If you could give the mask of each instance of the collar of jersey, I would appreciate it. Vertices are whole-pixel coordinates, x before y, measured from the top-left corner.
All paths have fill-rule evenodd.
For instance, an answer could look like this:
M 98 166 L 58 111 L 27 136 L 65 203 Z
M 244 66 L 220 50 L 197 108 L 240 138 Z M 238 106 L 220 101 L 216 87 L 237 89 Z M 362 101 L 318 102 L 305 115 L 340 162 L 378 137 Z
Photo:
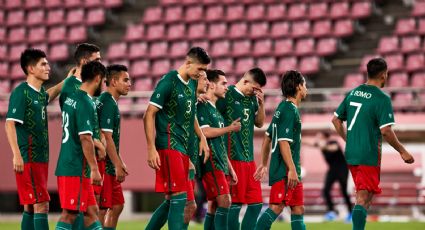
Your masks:
M 217 107 L 209 100 L 208 99 L 208 103 L 215 108 Z
M 40 93 L 41 89 L 40 87 L 40 90 L 38 90 L 33 86 L 27 82 L 26 82 L 28 86 L 37 92 Z
M 295 108 L 298 108 L 293 102 L 287 99 L 286 100 L 286 101 L 291 103 Z
M 183 84 L 188 85 L 190 80 L 190 78 L 187 82 L 185 81 L 184 81 L 180 74 L 177 73 L 177 75 L 180 80 Z
M 241 95 L 241 96 L 245 97 L 245 96 L 235 85 L 234 87 L 235 91 Z

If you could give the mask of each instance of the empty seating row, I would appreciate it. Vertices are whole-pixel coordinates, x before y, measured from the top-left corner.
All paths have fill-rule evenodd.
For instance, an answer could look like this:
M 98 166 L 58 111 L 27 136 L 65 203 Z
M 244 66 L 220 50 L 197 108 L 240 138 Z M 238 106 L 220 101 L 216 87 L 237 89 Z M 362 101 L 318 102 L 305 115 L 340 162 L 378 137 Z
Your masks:
M 377 51 L 381 54 L 396 53 L 403 52 L 401 53 L 423 52 L 425 49 L 425 39 L 422 39 L 421 36 L 417 35 L 411 35 L 400 37 L 392 35 L 393 36 L 387 36 L 383 37 L 380 39 Z
M 425 70 L 425 57 L 423 53 L 417 53 L 411 54 L 406 56 L 405 58 L 403 54 L 398 53 L 396 54 L 389 54 L 384 56 L 384 59 L 385 58 L 390 72 L 399 71 L 404 71 L 413 72 L 418 71 Z M 371 59 L 375 57 L 377 57 L 377 55 L 367 55 L 362 58 L 360 69 L 362 72 L 366 72 L 366 68 L 367 62 Z
M 45 8 L 72 8 L 79 7 L 83 6 L 87 8 L 94 7 L 101 7 L 112 8 L 120 6 L 123 4 L 123 0 L 2 0 L 5 2 L 3 7 L 8 10 L 15 9 L 19 9 L 26 8 L 24 9 Z
M 425 88 L 425 72 L 419 72 L 411 74 L 409 78 L 409 73 L 403 72 L 395 72 L 397 73 L 390 74 L 389 77 L 387 84 L 388 87 L 408 87 Z M 366 78 L 365 74 L 359 73 L 355 73 L 353 74 L 349 74 L 345 76 L 344 83 L 344 88 L 353 88 L 365 82 Z

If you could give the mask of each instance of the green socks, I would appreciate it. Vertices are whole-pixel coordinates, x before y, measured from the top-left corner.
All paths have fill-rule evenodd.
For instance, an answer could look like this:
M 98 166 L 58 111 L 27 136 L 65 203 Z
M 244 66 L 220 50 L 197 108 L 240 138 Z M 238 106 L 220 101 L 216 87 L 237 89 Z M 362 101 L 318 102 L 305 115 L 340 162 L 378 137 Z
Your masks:
M 170 206 L 170 200 L 165 200 L 155 211 L 152 216 L 148 224 L 145 229 L 146 230 L 158 230 L 162 228 L 165 224 L 167 220 L 168 215 Z
M 190 169 L 189 172 L 189 180 L 193 180 L 195 177 L 195 170 L 194 169 Z
M 101 224 L 99 220 L 96 221 L 89 226 L 90 227 L 84 228 L 87 230 L 101 230 L 103 229 Z
M 79 213 L 76 218 L 72 226 L 72 230 L 83 230 L 84 228 L 84 214 L 83 212 L 79 212 Z
M 207 213 L 205 217 L 204 224 L 204 230 L 214 230 L 214 221 L 215 215 L 208 213 Z
M 48 217 L 47 213 L 35 213 L 34 216 L 34 229 L 37 230 L 48 230 L 49 228 L 48 221 Z
M 184 210 L 186 203 L 187 199 L 187 195 L 188 194 L 184 193 L 183 194 L 175 195 L 176 196 L 171 196 L 169 212 L 168 213 L 168 226 L 169 230 L 180 230 L 183 228 L 184 214 Z
M 116 228 L 110 227 L 104 227 L 103 230 L 116 230 Z
M 34 214 L 26 211 L 24 211 L 22 216 L 21 225 L 21 230 L 34 230 Z
M 229 208 L 218 207 L 216 211 L 216 213 L 214 221 L 214 225 L 216 230 L 227 230 L 228 228 L 227 224 L 228 222 L 228 218 Z
M 279 215 L 275 214 L 269 207 L 260 217 L 257 222 L 255 230 L 266 230 L 270 229 L 273 223 Z
M 240 229 L 239 216 L 240 211 L 242 206 L 241 204 L 232 204 L 229 210 L 228 219 L 228 229 L 232 229 L 238 230 Z
M 187 230 L 188 228 L 189 223 L 183 223 L 183 227 L 182 228 L 183 230 Z
M 363 206 L 359 205 L 355 205 L 353 209 L 352 215 L 353 227 L 352 229 L 355 230 L 364 230 L 365 228 L 366 223 L 367 211 Z
M 67 223 L 61 222 L 59 220 L 59 223 L 58 221 L 55 229 L 58 230 L 72 230 L 72 225 Z
M 258 217 L 261 211 L 262 205 L 263 204 L 260 203 L 256 204 L 249 204 L 247 207 L 247 209 L 241 225 L 241 229 L 246 230 L 244 229 L 248 230 L 255 229 L 255 226 L 257 222 Z
M 305 230 L 306 228 L 305 223 L 304 225 L 303 215 L 291 215 L 291 226 L 292 230 Z

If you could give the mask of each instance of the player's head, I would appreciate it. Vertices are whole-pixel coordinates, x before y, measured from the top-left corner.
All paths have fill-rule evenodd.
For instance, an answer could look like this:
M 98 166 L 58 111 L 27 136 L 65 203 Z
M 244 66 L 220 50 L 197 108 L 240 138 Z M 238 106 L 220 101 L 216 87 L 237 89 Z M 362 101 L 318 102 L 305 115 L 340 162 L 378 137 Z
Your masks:
M 214 94 L 217 98 L 224 98 L 227 91 L 228 90 L 227 85 L 227 80 L 223 71 L 214 69 L 215 70 L 208 70 L 206 71 L 208 80 L 210 83 L 208 88 L 210 89 L 208 90 L 213 90 Z
M 188 52 L 186 56 L 185 65 L 185 69 L 188 76 L 193 79 L 198 80 L 199 76 L 202 71 L 206 71 L 209 64 L 210 64 L 211 60 L 208 54 L 203 48 L 199 47 L 192 47 Z
M 109 65 L 107 68 L 106 84 L 107 87 L 113 88 L 117 91 L 119 95 L 127 95 L 130 89 L 131 85 L 131 81 L 128 73 L 128 69 L 126 66 L 117 64 L 112 64 L 114 65 Z
M 299 97 L 303 100 L 307 95 L 307 89 L 305 79 L 303 75 L 299 72 L 295 70 L 289 70 L 283 75 L 281 85 L 281 90 L 284 97 L 289 98 L 295 98 Z
M 242 78 L 238 83 L 243 89 L 243 93 L 249 96 L 251 96 L 255 95 L 257 90 L 261 90 L 262 87 L 266 85 L 267 79 L 266 81 L 266 76 L 262 69 L 257 67 L 255 67 L 246 72 Z
M 45 53 L 42 50 L 29 48 L 31 49 L 27 49 L 21 54 L 20 61 L 21 67 L 25 75 L 32 75 L 36 77 L 36 78 L 40 80 L 45 81 L 49 79 L 49 75 L 50 67 L 46 57 L 47 57 Z
M 82 44 L 78 44 L 76 50 L 74 54 L 74 58 L 78 66 L 81 66 L 88 62 L 92 61 L 96 61 L 101 62 L 100 49 L 97 45 L 86 43 L 80 43 Z
M 209 83 L 206 72 L 205 71 L 201 71 L 197 82 L 197 92 L 198 94 L 202 94 L 207 92 L 208 85 Z
M 87 63 L 82 66 L 81 75 L 81 79 L 83 83 L 87 83 L 92 84 L 95 86 L 95 91 L 93 95 L 95 96 L 99 96 L 101 92 L 101 83 L 106 76 L 107 74 L 107 70 L 105 66 L 101 63 L 97 61 L 92 61 Z
M 380 82 L 381 84 L 381 88 L 385 86 L 386 81 L 388 77 L 388 70 L 386 61 L 382 58 L 373 58 L 375 59 L 371 59 L 367 64 L 367 69 L 368 79 L 381 81 Z

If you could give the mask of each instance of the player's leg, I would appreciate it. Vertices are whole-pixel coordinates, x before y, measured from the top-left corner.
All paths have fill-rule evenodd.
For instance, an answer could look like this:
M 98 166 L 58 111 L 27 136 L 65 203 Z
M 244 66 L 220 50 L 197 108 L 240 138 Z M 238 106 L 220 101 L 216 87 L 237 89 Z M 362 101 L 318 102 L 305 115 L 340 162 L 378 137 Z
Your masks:
M 298 206 L 291 206 L 291 229 L 294 230 L 305 230 L 306 228 L 304 221 L 303 214 L 304 216 L 304 206 L 302 205 Z
M 33 230 L 34 228 L 34 212 L 33 205 L 27 204 L 25 204 L 24 207 L 24 211 L 22 215 L 21 226 L 21 230 L 27 230 L 25 229 Z
M 120 214 L 121 214 L 124 207 L 124 196 L 122 190 L 121 184 L 117 181 L 116 180 L 114 176 L 107 175 L 111 177 L 112 178 L 110 179 L 113 185 L 112 196 L 112 205 L 108 210 L 105 219 L 104 225 L 104 229 L 116 229 Z
M 337 178 L 337 175 L 329 170 L 328 170 L 326 175 L 325 182 L 322 192 L 324 198 L 326 202 L 327 208 L 327 212 L 325 215 L 325 220 L 329 221 L 333 221 L 336 217 L 336 214 L 334 208 L 334 204 L 332 200 L 331 193 L 332 187 Z
M 229 210 L 228 219 L 228 229 L 240 229 L 239 215 L 243 204 L 246 202 L 245 197 L 248 184 L 247 179 L 248 181 L 248 175 L 246 175 L 246 170 L 244 170 L 244 165 L 241 164 L 243 162 L 230 160 L 233 168 L 238 178 L 238 184 L 230 186 L 230 190 L 231 198 L 232 203 Z
M 104 223 L 105 217 L 107 210 L 108 209 L 101 208 L 102 195 L 103 185 L 93 185 L 94 192 L 96 201 L 99 208 L 98 217 L 99 221 L 102 225 L 103 227 Z M 105 164 L 106 164 L 105 160 L 99 161 L 97 158 L 97 162 L 100 174 L 101 174 L 102 178 L 104 178 L 103 183 L 104 185 L 105 183 Z
M 48 220 L 49 202 L 47 201 L 43 202 L 34 204 L 34 229 L 37 230 L 42 230 L 47 229 L 49 228 L 48 224 Z
M 255 230 L 269 230 L 271 227 L 273 223 L 282 212 L 284 208 L 285 207 L 283 203 L 277 204 L 272 204 L 272 202 L 269 206 L 269 208 L 261 215 L 256 224 Z
M 164 202 L 158 207 L 152 215 L 147 226 L 146 226 L 145 230 L 158 230 L 162 228 L 165 224 L 167 221 L 170 205 L 170 196 L 166 194 Z
M 81 186 L 82 186 L 82 177 L 61 176 L 57 176 L 58 191 L 62 212 L 59 220 L 55 228 L 59 230 L 65 230 L 63 229 L 69 230 L 73 229 L 73 224 L 75 223 L 76 219 L 79 214 L 81 206 L 80 205 L 80 201 L 79 197 L 83 196 L 82 190 Z
M 99 208 L 99 213 L 98 217 L 99 221 L 102 225 L 103 227 L 105 224 L 105 218 L 108 211 L 108 208 Z
M 255 174 L 256 168 L 255 162 L 247 162 L 245 167 L 247 180 L 248 184 L 246 194 L 246 203 L 248 204 L 244 218 L 241 225 L 241 229 L 248 229 L 246 230 L 254 229 L 257 222 L 258 217 L 261 211 L 262 205 L 262 201 L 261 182 L 254 179 L 253 175 Z
M 353 226 L 353 230 L 361 230 L 365 229 L 367 215 L 367 211 L 371 197 L 371 193 L 366 190 L 358 190 L 356 194 L 356 204 L 353 209 L 352 216 Z
M 79 213 L 79 211 L 75 210 L 62 209 L 62 212 L 58 222 L 57 221 L 56 230 L 70 230 L 73 228 L 73 224 L 75 221 Z
M 204 230 L 214 230 L 215 228 L 214 224 L 216 209 L 217 211 L 217 202 L 213 200 L 209 200 L 211 201 L 208 201 L 207 213 L 205 217 L 204 226 Z
M 48 163 L 32 163 L 31 171 L 32 177 L 32 183 L 37 202 L 33 205 L 34 211 L 34 230 L 48 229 L 48 219 L 49 205 L 50 197 L 47 190 L 48 168 Z
M 228 222 L 228 215 L 231 202 L 230 194 L 222 194 L 224 195 L 219 195 L 216 197 L 216 201 L 217 207 L 215 212 L 214 227 L 215 230 L 227 230 L 228 228 L 227 224 Z
M 345 219 L 346 222 L 351 222 L 352 216 L 352 211 L 353 205 L 352 205 L 350 197 L 347 190 L 348 171 L 347 169 L 343 174 L 339 176 L 339 179 L 338 179 L 341 191 L 342 196 L 343 194 L 344 201 L 347 207 L 348 213 L 347 217 Z
M 84 228 L 87 230 L 95 230 L 102 229 L 102 225 L 99 220 L 98 217 L 99 209 L 95 198 L 94 191 L 89 178 L 83 178 L 83 189 L 82 187 L 83 193 L 81 199 L 86 205 L 86 209 L 85 211 L 83 206 L 82 211 L 84 211 Z
M 195 203 L 194 188 L 195 184 L 194 177 L 194 170 L 190 170 L 189 177 L 187 193 L 187 200 L 186 205 L 184 209 L 184 219 L 183 230 L 187 229 L 190 221 L 192 218 L 197 208 L 196 201 Z

